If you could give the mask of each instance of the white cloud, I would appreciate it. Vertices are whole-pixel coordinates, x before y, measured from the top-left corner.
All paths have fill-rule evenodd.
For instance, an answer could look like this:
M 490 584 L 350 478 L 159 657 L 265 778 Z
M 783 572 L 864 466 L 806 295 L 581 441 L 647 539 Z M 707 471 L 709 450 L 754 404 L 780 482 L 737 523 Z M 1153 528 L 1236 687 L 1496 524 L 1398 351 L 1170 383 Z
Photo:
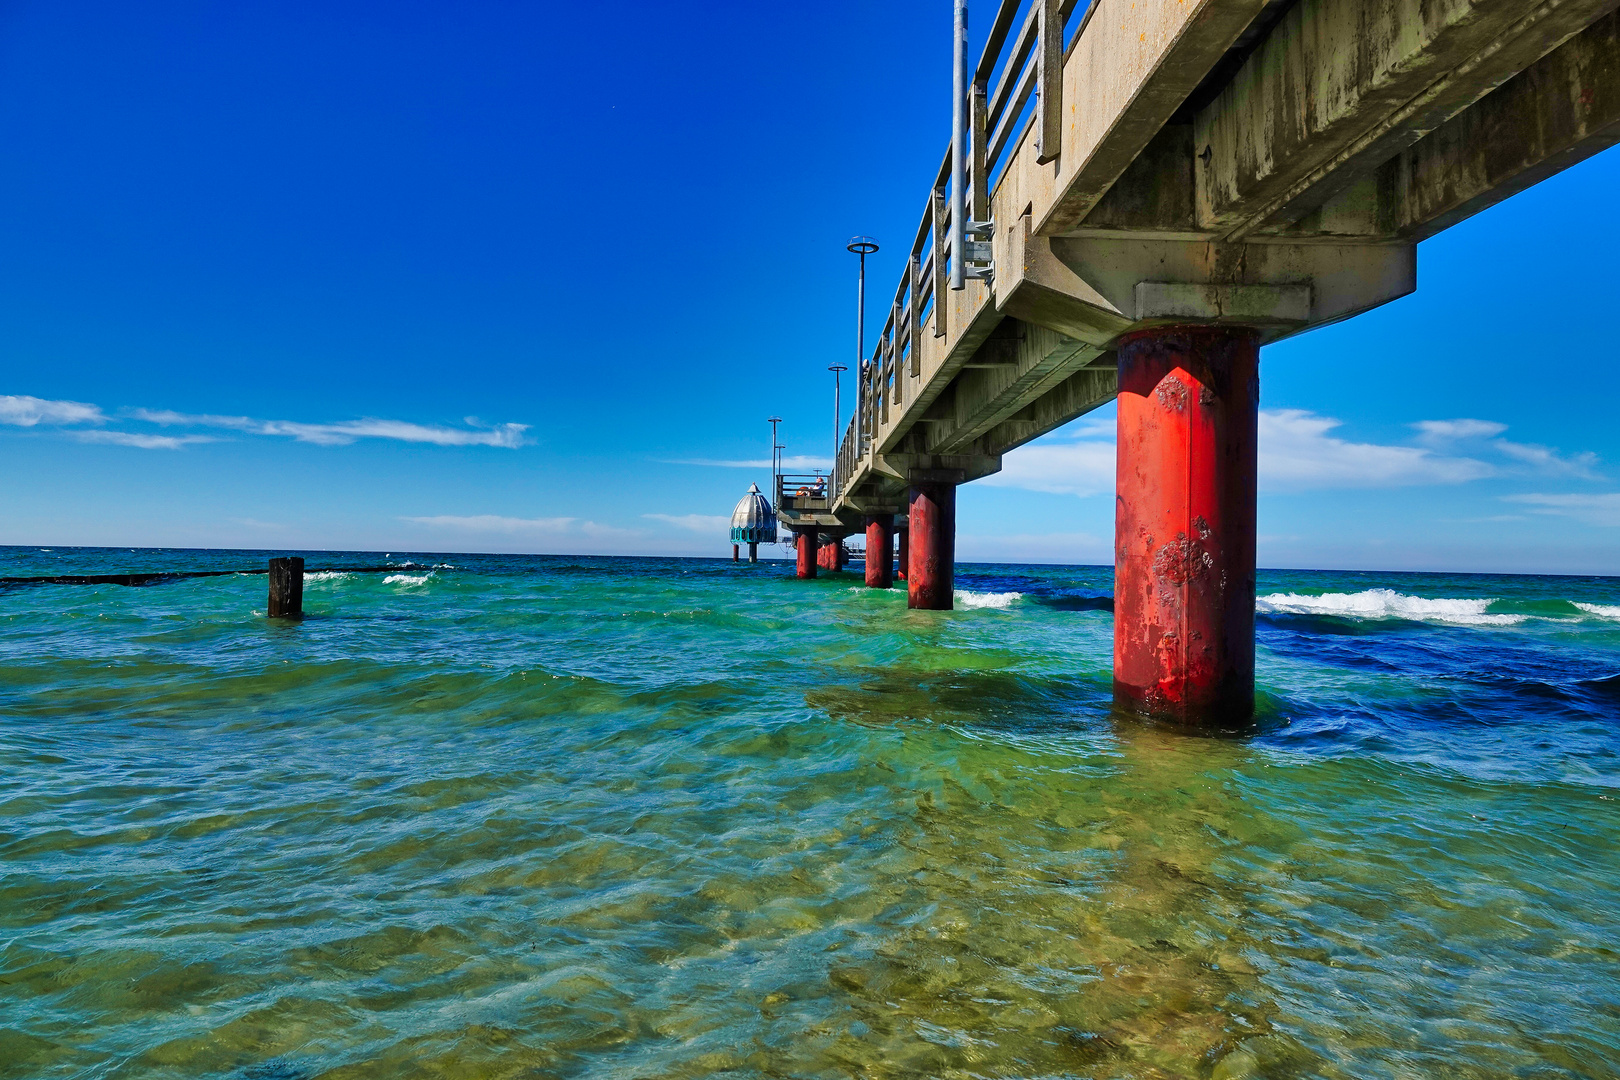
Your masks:
M 445 446 L 464 446 L 477 445 L 506 448 L 522 447 L 528 425 L 509 423 L 485 427 L 456 428 L 374 418 L 323 424 L 207 414 L 184 414 L 169 410 L 136 409 L 130 415 L 135 419 L 166 426 L 218 427 L 257 435 L 290 437 L 296 440 L 322 446 L 348 445 L 362 438 L 377 438 Z
M 108 430 L 73 431 L 72 436 L 81 442 L 116 445 L 144 449 L 178 450 L 188 445 L 218 441 L 212 437 L 199 435 L 167 436 Z
M 1600 459 L 1593 452 L 1581 452 L 1566 457 L 1559 454 L 1555 449 L 1535 444 L 1525 444 L 1499 439 L 1489 444 L 1506 455 L 1532 466 L 1538 471 L 1552 475 L 1570 476 L 1587 479 L 1601 479 L 1594 469 Z
M 1432 444 L 1474 438 L 1488 438 L 1499 434 L 1507 429 L 1507 425 L 1498 422 L 1464 418 L 1449 420 L 1425 420 L 1409 425 L 1420 432 L 1420 440 Z
M 728 460 L 706 459 L 676 459 L 663 462 L 669 464 L 708 467 L 771 469 L 772 463 L 767 459 L 746 459 Z M 785 456 L 781 464 L 785 471 L 812 471 L 818 469 L 827 470 L 832 467 L 832 458 L 809 455 Z
M 555 534 L 568 531 L 579 519 L 571 517 L 539 518 L 528 519 L 493 515 L 456 516 L 448 515 L 404 517 L 400 520 L 431 527 L 454 529 L 472 532 L 497 533 L 536 533 Z
M 1590 524 L 1609 527 L 1620 527 L 1620 493 L 1594 494 L 1550 494 L 1532 493 L 1504 497 L 1504 500 L 1529 506 L 1532 513 L 1567 517 Z
M 1262 488 L 1290 491 L 1327 488 L 1378 487 L 1463 483 L 1495 474 L 1493 466 L 1473 458 L 1444 455 L 1419 447 L 1350 442 L 1328 434 L 1343 421 L 1298 409 L 1262 410 L 1259 417 L 1259 469 Z M 1439 423 L 1481 423 L 1472 421 Z
M 654 513 L 645 513 L 642 517 L 700 533 L 726 532 L 730 527 L 730 518 L 726 516 L 693 514 L 681 515 L 673 515 Z
M 1033 443 L 1004 454 L 1001 471 L 982 480 L 985 485 L 1012 487 L 1042 492 L 1087 496 L 1112 492 L 1115 486 L 1116 450 L 1114 441 L 1083 440 L 1071 442 Z
M 1289 492 L 1319 489 L 1461 483 L 1497 474 L 1497 468 L 1476 458 L 1444 454 L 1422 447 L 1353 442 L 1331 434 L 1343 421 L 1302 410 L 1262 410 L 1259 417 L 1259 474 L 1263 489 Z M 1113 421 L 1101 419 L 1082 421 L 1055 439 L 1040 440 L 1006 454 L 1001 472 L 984 479 L 984 484 L 1079 496 L 1109 494 L 1115 487 L 1116 455 Z M 1484 421 L 1434 421 L 1448 430 L 1492 434 L 1501 429 Z
M 64 400 L 49 400 L 23 395 L 0 395 L 0 423 L 31 428 L 40 424 L 65 425 L 88 423 L 95 424 L 103 423 L 107 420 L 99 407 L 91 404 Z
M 1554 448 L 1496 438 L 1507 430 L 1508 425 L 1498 422 L 1474 419 L 1423 420 L 1411 425 L 1419 433 L 1419 441 L 1442 450 L 1459 441 L 1475 441 L 1481 449 L 1488 448 L 1544 474 L 1592 479 L 1601 479 L 1594 469 L 1600 460 L 1595 453 L 1585 452 L 1565 456 Z

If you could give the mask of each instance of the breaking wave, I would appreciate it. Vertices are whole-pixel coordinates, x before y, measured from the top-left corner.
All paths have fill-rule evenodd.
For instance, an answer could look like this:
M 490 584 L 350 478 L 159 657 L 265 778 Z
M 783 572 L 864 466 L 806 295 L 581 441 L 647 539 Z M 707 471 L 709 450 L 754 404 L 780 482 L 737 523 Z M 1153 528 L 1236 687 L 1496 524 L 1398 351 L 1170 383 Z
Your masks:
M 1494 599 L 1475 599 L 1425 598 L 1407 595 L 1390 589 L 1373 589 L 1355 593 L 1329 593 L 1315 596 L 1290 593 L 1277 593 L 1256 599 L 1256 611 L 1268 614 L 1299 614 L 1373 620 L 1398 619 L 1439 622 L 1458 625 L 1511 626 L 1524 622 L 1530 616 L 1519 614 L 1494 614 L 1486 612 Z
M 1023 592 L 978 592 L 959 590 L 954 593 L 955 604 L 962 609 L 1006 609 L 1022 598 Z
M 338 571 L 315 571 L 304 574 L 305 583 L 321 582 L 346 579 L 351 576 L 348 572 Z
M 1583 611 L 1603 618 L 1620 619 L 1620 605 L 1605 605 L 1575 602 L 1574 606 Z
M 419 574 L 421 575 L 395 574 L 386 576 L 383 580 L 383 584 L 396 584 L 410 586 L 417 586 L 424 585 L 432 575 L 431 573 Z

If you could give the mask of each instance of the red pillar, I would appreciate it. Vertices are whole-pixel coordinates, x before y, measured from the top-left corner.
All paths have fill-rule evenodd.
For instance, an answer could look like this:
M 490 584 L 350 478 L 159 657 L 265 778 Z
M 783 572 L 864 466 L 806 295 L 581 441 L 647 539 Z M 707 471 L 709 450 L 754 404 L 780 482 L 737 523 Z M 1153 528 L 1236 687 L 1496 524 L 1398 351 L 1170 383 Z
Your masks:
M 1256 463 L 1259 337 L 1252 328 L 1208 327 L 1161 327 L 1128 335 L 1119 345 L 1114 686 L 1116 701 L 1193 724 L 1241 723 L 1251 717 L 1254 699 L 1254 603 L 1256 551 Z
M 896 558 L 896 573 L 900 578 L 905 579 L 909 577 L 909 556 L 908 549 L 909 527 L 899 527 L 896 531 L 898 535 L 897 543 L 898 551 Z
M 733 562 L 739 561 L 739 545 L 735 543 L 733 545 Z
M 907 578 L 909 607 L 914 609 L 951 610 L 953 606 L 956 485 L 946 482 L 925 482 L 911 486 L 908 530 L 911 534 Z
M 828 535 L 821 539 L 818 555 L 818 566 L 831 572 L 842 571 L 842 542 L 840 537 Z
M 868 587 L 887 589 L 893 584 L 893 514 L 867 515 L 865 519 L 866 549 L 865 582 Z
M 795 534 L 797 578 L 802 579 L 814 579 L 817 575 L 816 547 L 815 549 L 816 534 L 814 531 L 802 530 Z

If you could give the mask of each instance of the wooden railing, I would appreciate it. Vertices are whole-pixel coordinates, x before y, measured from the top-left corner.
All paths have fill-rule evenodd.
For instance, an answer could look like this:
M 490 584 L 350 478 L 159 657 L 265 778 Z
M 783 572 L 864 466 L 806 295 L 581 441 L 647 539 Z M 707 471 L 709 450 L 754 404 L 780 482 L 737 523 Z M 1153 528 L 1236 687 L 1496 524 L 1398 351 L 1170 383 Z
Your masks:
M 904 404 L 905 377 L 921 376 L 921 329 L 930 318 L 934 338 L 947 335 L 942 298 L 947 289 L 952 260 L 960 255 L 973 276 L 990 276 L 989 240 L 968 239 L 989 233 L 993 186 L 1000 178 L 1008 146 L 1034 126 L 1037 133 L 1037 161 L 1044 163 L 1058 157 L 1061 133 L 1063 61 L 1085 27 L 1083 18 L 1071 38 L 1065 31 L 1073 12 L 1088 0 L 1001 0 L 980 59 L 965 81 L 967 88 L 965 223 L 955 228 L 948 195 L 953 153 L 949 147 L 934 181 L 888 313 L 872 355 L 857 374 L 857 406 L 835 460 L 834 489 L 842 496 L 875 442 L 879 428 Z

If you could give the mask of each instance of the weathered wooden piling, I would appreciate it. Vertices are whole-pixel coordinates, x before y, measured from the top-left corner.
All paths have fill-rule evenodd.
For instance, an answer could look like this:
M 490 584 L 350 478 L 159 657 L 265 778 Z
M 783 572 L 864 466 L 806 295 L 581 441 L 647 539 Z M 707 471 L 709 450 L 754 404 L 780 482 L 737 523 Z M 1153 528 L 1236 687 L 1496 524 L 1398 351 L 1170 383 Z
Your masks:
M 304 561 L 302 557 L 271 558 L 269 565 L 268 615 L 272 617 L 301 618 L 303 613 L 302 608 Z

